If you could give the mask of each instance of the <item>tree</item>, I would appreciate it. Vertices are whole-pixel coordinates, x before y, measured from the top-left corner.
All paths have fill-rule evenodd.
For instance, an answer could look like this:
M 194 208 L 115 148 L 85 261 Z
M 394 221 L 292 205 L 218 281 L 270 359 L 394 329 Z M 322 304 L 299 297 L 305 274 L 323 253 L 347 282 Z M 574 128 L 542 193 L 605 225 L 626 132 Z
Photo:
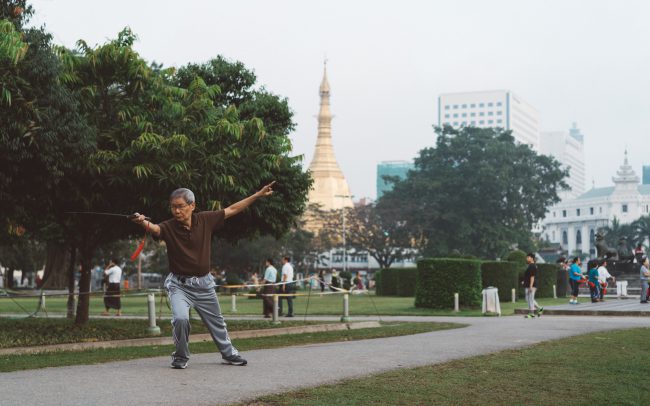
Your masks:
M 605 234 L 605 241 L 610 248 L 618 248 L 621 238 L 625 239 L 627 245 L 635 245 L 639 242 L 643 242 L 643 238 L 638 231 L 636 222 L 629 224 L 622 224 L 618 218 L 614 217 L 609 226 L 604 228 L 603 230 Z
M 423 149 L 415 161 L 415 169 L 402 181 L 395 182 L 393 190 L 382 197 L 377 206 L 403 211 L 407 227 L 412 232 L 421 233 L 426 242 L 424 248 L 424 255 L 446 255 L 453 250 L 485 258 L 496 258 L 505 254 L 514 243 L 530 240 L 532 226 L 545 215 L 548 206 L 559 201 L 557 191 L 567 186 L 563 179 L 568 175 L 553 158 L 535 153 L 526 145 L 515 143 L 510 131 L 500 129 L 467 127 L 456 129 L 447 126 L 435 129 L 438 135 L 436 146 Z
M 646 215 L 641 217 L 634 222 L 633 221 L 633 226 L 635 230 L 636 234 L 636 243 L 643 243 L 648 240 L 650 245 L 650 215 Z
M 353 208 L 343 209 L 346 222 L 345 232 L 347 244 L 358 251 L 365 251 L 377 261 L 381 269 L 389 268 L 395 261 L 404 260 L 412 257 L 421 239 L 411 233 L 403 219 L 403 214 L 396 207 L 380 207 L 370 204 Z M 340 211 L 331 216 L 328 228 L 341 231 L 343 227 Z

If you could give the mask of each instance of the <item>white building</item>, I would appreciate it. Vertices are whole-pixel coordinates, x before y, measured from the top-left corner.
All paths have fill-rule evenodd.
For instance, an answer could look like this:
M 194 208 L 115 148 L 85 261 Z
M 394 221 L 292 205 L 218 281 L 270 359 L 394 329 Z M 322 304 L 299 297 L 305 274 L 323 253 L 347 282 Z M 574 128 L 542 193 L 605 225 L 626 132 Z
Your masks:
M 586 177 L 584 147 L 584 137 L 573 122 L 573 128 L 568 131 L 562 131 L 542 132 L 540 136 L 540 153 L 552 156 L 561 163 L 564 169 L 569 169 L 569 175 L 567 182 L 571 189 L 559 193 L 561 200 L 575 199 L 586 191 Z
M 512 130 L 512 134 L 516 141 L 530 146 L 534 151 L 539 151 L 539 115 L 536 109 L 519 97 L 507 90 L 496 90 L 492 91 L 483 91 L 440 94 L 438 102 L 438 125 L 446 124 L 454 127 L 471 126 L 483 128 L 494 127 L 500 127 L 508 130 Z
M 640 184 L 639 178 L 629 164 L 626 150 L 624 162 L 613 179 L 614 186 L 598 188 L 593 188 L 576 198 L 563 201 L 556 205 L 551 207 L 547 216 L 543 221 L 542 237 L 554 243 L 558 243 L 571 255 L 577 251 L 595 256 L 595 234 L 599 229 L 609 226 L 611 221 L 615 218 L 619 220 L 621 224 L 628 224 L 645 215 L 650 214 L 650 185 Z

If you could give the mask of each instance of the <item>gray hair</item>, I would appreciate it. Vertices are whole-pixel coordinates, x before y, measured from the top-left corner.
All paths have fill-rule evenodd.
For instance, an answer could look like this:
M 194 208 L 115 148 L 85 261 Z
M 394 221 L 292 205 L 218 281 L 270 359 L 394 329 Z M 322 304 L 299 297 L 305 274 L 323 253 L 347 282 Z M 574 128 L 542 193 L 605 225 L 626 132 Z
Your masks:
M 177 198 L 183 198 L 185 202 L 189 205 L 195 202 L 195 198 L 194 193 L 190 190 L 186 188 L 178 188 L 171 193 L 169 200 L 173 200 Z

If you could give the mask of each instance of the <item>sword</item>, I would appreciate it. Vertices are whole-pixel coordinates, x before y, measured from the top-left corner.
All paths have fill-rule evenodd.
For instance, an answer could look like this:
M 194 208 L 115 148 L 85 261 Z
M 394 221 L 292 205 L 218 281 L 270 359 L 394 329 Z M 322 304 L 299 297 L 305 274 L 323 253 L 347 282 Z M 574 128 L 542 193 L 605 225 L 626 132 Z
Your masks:
M 70 211 L 64 213 L 69 214 L 75 214 L 94 215 L 111 216 L 118 217 L 122 217 L 130 220 L 134 218 L 140 214 L 135 213 L 127 215 L 125 214 L 108 213 L 104 212 L 90 212 Z M 145 220 L 151 221 L 151 218 L 145 216 Z

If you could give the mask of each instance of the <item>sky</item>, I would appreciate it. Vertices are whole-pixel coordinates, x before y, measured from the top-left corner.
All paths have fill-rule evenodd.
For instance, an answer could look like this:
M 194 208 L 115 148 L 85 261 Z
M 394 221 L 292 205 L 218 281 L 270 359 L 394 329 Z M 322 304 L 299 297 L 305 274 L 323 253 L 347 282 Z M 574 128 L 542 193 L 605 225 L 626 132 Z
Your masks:
M 317 134 L 318 92 L 325 57 L 331 89 L 332 133 L 336 157 L 356 200 L 363 197 L 375 198 L 376 165 L 385 160 L 412 160 L 422 148 L 436 145 L 432 126 L 437 124 L 437 98 L 440 93 L 500 89 L 509 89 L 539 111 L 541 131 L 568 130 L 575 121 L 585 137 L 587 187 L 610 186 L 627 148 L 629 161 L 640 177 L 642 165 L 650 165 L 650 2 L 643 0 L 547 0 L 498 0 L 306 1 L 302 0 L 178 1 L 152 0 L 123 1 L 38 0 L 31 2 L 37 12 L 31 24 L 45 26 L 57 44 L 73 47 L 80 38 L 92 45 L 105 43 L 128 25 L 138 37 L 135 47 L 144 59 L 178 67 L 190 63 L 202 63 L 218 55 L 243 63 L 257 75 L 258 83 L 272 92 L 288 98 L 297 126 L 291 136 L 295 155 L 303 155 L 305 169 L 311 163 Z

